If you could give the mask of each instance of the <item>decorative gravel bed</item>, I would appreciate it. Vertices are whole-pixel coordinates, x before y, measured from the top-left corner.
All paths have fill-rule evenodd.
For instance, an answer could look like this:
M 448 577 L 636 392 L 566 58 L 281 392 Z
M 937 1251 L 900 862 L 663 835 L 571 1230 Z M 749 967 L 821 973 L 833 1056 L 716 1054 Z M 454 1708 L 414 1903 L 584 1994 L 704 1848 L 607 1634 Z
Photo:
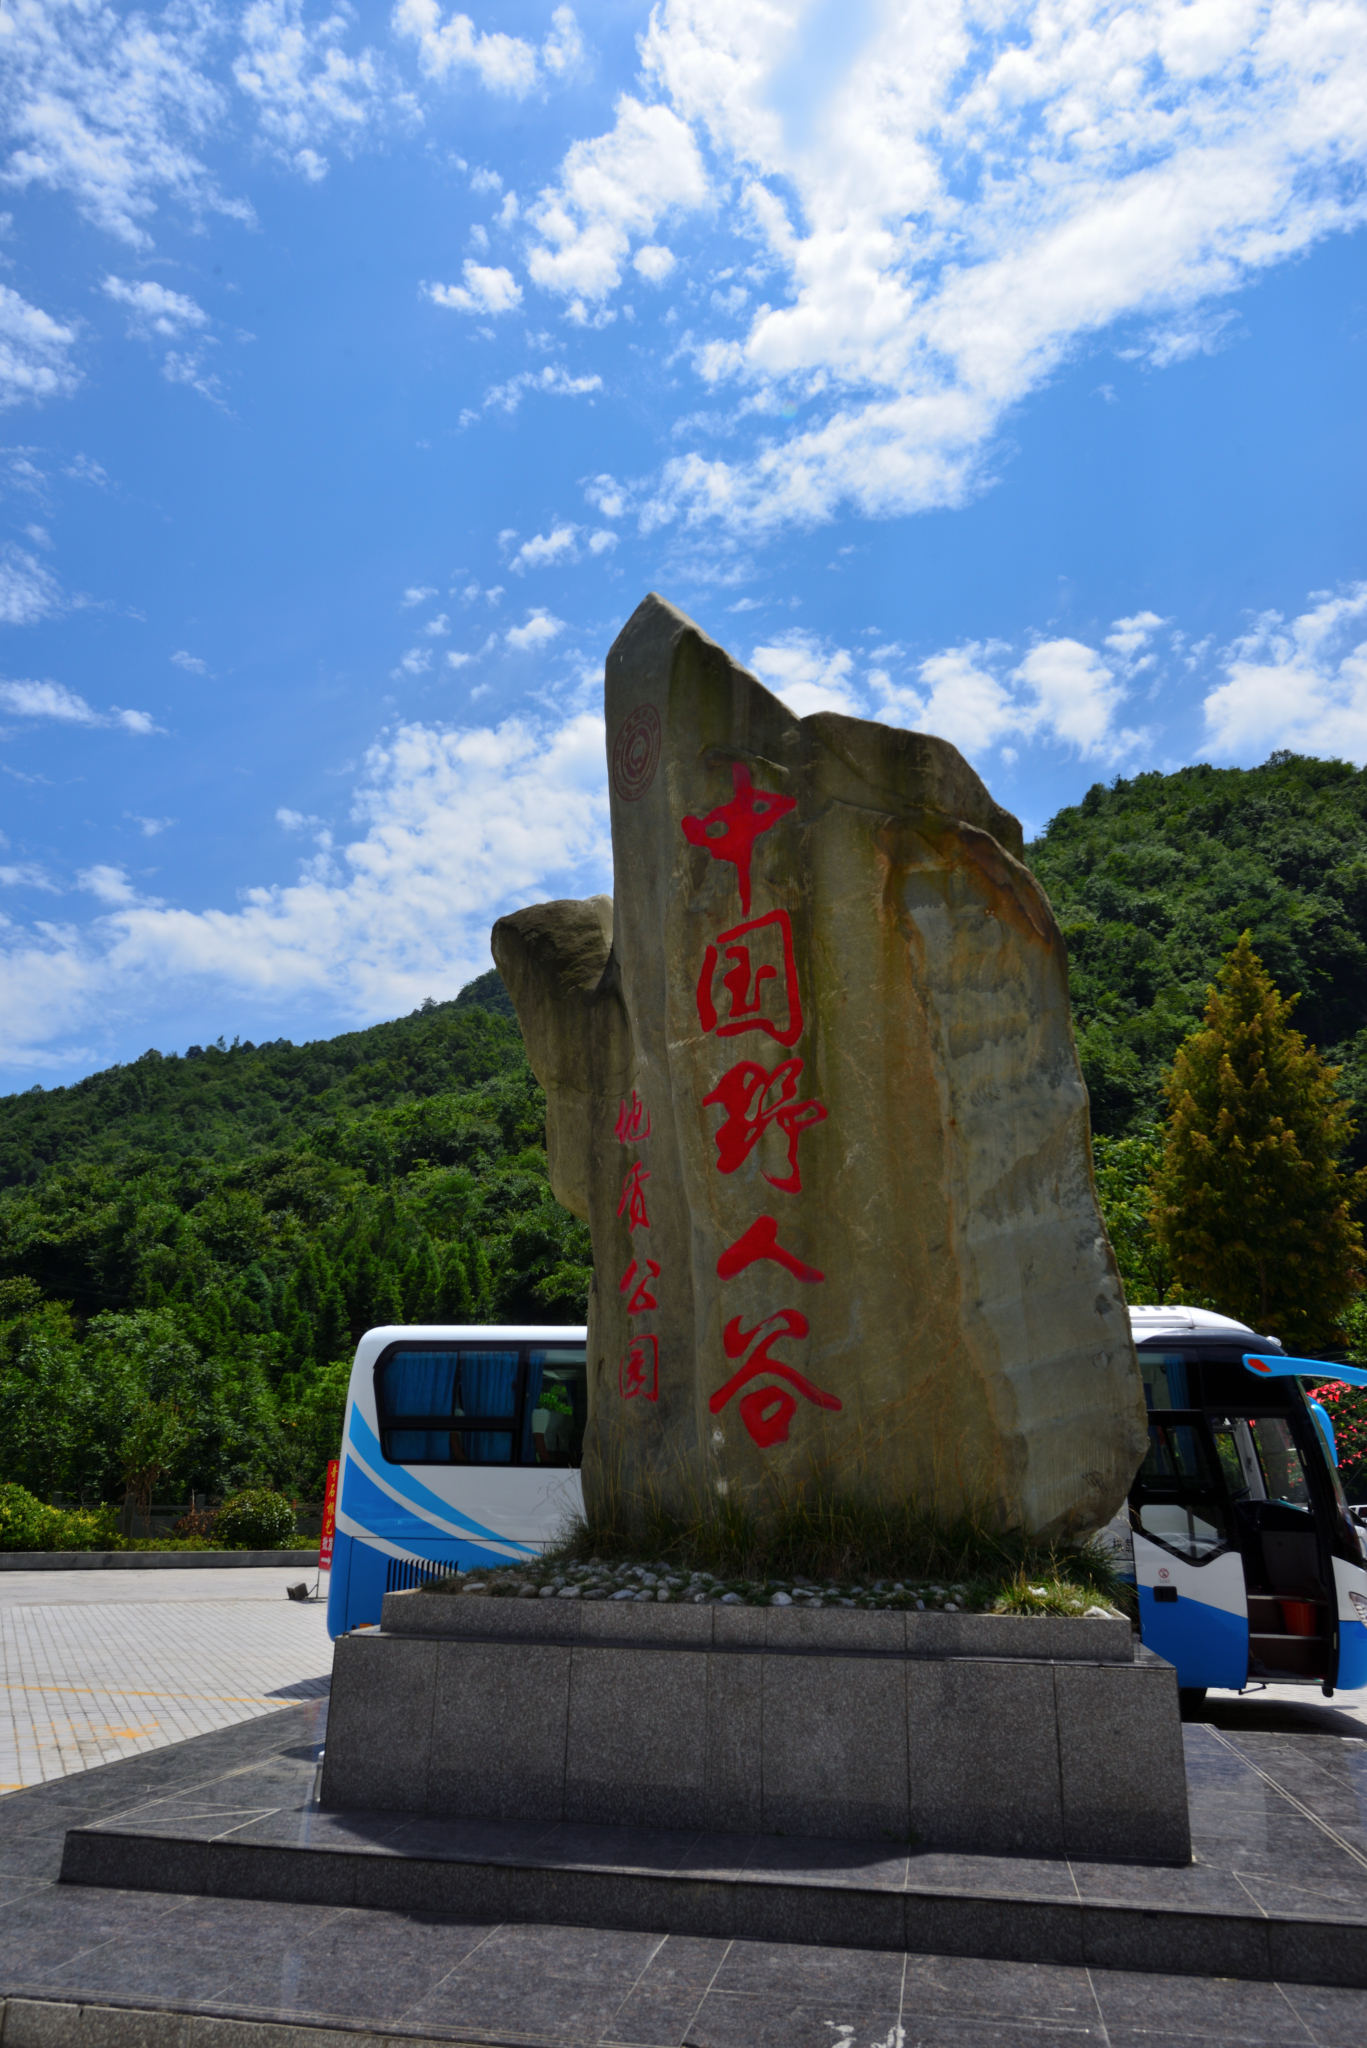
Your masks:
M 423 1590 L 430 1594 L 517 1598 L 607 1600 L 673 1603 L 989 1612 L 1072 1614 L 1082 1618 L 1118 1617 L 1118 1609 L 1098 1603 L 1093 1592 L 1058 1581 L 1003 1585 L 999 1582 L 946 1583 L 883 1579 L 870 1583 L 817 1582 L 800 1577 L 764 1580 L 722 1579 L 706 1571 L 688 1572 L 665 1563 L 606 1562 L 592 1558 L 586 1563 L 555 1564 L 539 1559 L 524 1566 L 478 1569 L 430 1583 Z

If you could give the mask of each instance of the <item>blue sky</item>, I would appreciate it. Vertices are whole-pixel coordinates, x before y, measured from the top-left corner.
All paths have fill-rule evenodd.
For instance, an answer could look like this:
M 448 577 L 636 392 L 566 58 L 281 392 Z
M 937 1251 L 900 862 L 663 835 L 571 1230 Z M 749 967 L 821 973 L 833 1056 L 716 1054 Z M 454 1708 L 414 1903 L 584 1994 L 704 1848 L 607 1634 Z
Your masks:
M 193 0 L 141 12 L 92 0 L 10 0 L 0 15 L 0 382 L 4 534 L 0 534 L 0 1088 L 53 1085 L 157 1045 L 324 1035 L 447 996 L 487 965 L 490 922 L 519 903 L 611 886 L 600 704 L 603 653 L 648 588 L 683 606 L 803 714 L 825 704 L 949 737 L 1032 832 L 1096 780 L 1203 759 L 1252 765 L 1281 745 L 1367 761 L 1367 562 L 1364 470 L 1367 3 L 1356 0 L 1163 0 L 1150 5 L 952 0 L 661 0 L 657 7 L 508 5 L 467 16 L 431 0 L 363 7 Z

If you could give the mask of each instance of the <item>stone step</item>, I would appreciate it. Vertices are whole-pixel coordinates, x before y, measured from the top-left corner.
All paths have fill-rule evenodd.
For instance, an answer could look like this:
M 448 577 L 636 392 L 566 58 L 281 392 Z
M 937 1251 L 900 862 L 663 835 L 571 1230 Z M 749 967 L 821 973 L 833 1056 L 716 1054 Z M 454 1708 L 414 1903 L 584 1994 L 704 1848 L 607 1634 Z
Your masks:
M 928 1852 L 886 1840 L 857 1842 L 774 1836 L 702 1835 L 683 1830 L 491 1821 L 269 1805 L 270 1788 L 227 1780 L 213 1806 L 190 1795 L 163 1799 L 65 1836 L 62 1883 L 440 1914 L 521 1923 L 547 1923 L 1223 1977 L 1367 1986 L 1367 1897 L 1340 1897 L 1312 1912 L 1266 1911 L 1217 1866 L 1170 1867 Z

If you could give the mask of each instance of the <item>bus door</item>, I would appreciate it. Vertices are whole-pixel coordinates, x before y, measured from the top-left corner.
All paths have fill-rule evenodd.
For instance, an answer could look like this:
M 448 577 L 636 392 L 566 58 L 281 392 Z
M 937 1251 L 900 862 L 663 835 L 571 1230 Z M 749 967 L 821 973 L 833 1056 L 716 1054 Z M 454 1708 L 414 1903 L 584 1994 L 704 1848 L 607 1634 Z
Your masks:
M 1232 1511 L 1206 1418 L 1197 1411 L 1150 1412 L 1150 1445 L 1130 1495 L 1141 1634 L 1146 1646 L 1175 1665 L 1180 1689 L 1242 1688 L 1248 1673 L 1249 1627 L 1243 1563 L 1235 1534 Z M 1140 1353 L 1146 1379 L 1151 1361 Z
M 1289 1388 L 1287 1401 L 1273 1412 L 1213 1413 L 1210 1421 L 1223 1471 L 1232 1496 L 1247 1588 L 1249 1624 L 1249 1675 L 1270 1682 L 1316 1681 L 1331 1691 L 1338 1680 L 1339 1654 L 1338 1602 L 1330 1535 L 1333 1507 L 1324 1456 L 1315 1438 L 1315 1425 L 1298 1389 Z

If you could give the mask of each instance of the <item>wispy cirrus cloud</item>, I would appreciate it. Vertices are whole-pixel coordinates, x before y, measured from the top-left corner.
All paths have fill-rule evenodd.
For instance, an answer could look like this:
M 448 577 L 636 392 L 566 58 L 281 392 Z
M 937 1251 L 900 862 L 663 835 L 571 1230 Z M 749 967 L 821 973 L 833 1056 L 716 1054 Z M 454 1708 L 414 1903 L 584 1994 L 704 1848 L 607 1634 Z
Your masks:
M 42 1071 L 62 1062 L 53 1044 L 141 1009 L 149 999 L 237 991 L 295 1018 L 315 998 L 361 1021 L 399 1014 L 431 994 L 453 990 L 488 965 L 488 930 L 495 916 L 539 894 L 581 895 L 612 884 L 603 729 L 600 717 L 580 712 L 558 722 L 515 717 L 494 726 L 450 728 L 405 724 L 372 747 L 353 799 L 354 839 L 337 846 L 326 832 L 292 884 L 246 890 L 236 907 L 193 911 L 147 899 L 117 862 L 83 869 L 78 882 L 102 907 L 90 925 L 48 924 L 28 933 L 0 927 L 0 953 L 8 994 L 0 1024 L 0 1057 Z M 318 820 L 282 810 L 286 830 L 317 826 Z
M 1013 743 L 1054 745 L 1081 759 L 1113 764 L 1146 752 L 1154 737 L 1152 729 L 1123 723 L 1132 680 L 1162 620 L 1150 613 L 1119 621 L 1098 649 L 1069 636 L 1040 637 L 1022 650 L 999 641 L 969 642 L 911 662 L 898 646 L 877 647 L 865 656 L 828 643 L 801 629 L 790 629 L 754 646 L 749 665 L 800 717 L 828 709 L 937 735 L 977 762 Z
M 0 407 L 71 394 L 81 380 L 73 355 L 77 336 L 75 326 L 60 323 L 9 286 L 0 283 Z
M 1247 760 L 1252 753 L 1279 748 L 1367 763 L 1367 583 L 1357 583 L 1339 594 L 1316 592 L 1309 610 L 1290 620 L 1275 612 L 1266 613 L 1220 653 L 1225 679 L 1206 694 L 1203 705 L 1207 737 L 1216 754 Z
M 100 712 L 77 693 L 52 680 L 0 680 L 0 711 L 30 720 L 48 720 L 63 724 L 91 727 L 116 727 L 138 735 L 148 735 L 158 730 L 150 713 L 112 706 L 107 712 Z
M 486 266 L 467 259 L 463 265 L 464 285 L 457 286 L 425 282 L 420 289 L 434 304 L 464 313 L 496 316 L 516 309 L 522 301 L 522 290 L 508 269 L 500 266 Z
M 744 417 L 746 449 L 713 453 L 700 426 L 642 499 L 642 520 L 758 533 L 827 520 L 844 504 L 873 517 L 960 503 L 983 483 L 1003 417 L 1072 354 L 1106 332 L 1158 368 L 1220 344 L 1223 300 L 1266 268 L 1367 217 L 1367 7 L 1362 0 L 1293 0 L 1263 9 L 1215 0 L 1161 0 L 1119 9 L 1091 0 L 1063 15 L 1047 0 L 986 14 L 970 0 L 903 0 L 851 20 L 848 40 L 833 58 L 820 13 L 797 0 L 660 0 L 644 38 L 640 92 L 623 94 L 611 129 L 573 145 L 529 216 L 539 238 L 527 262 L 533 282 L 579 309 L 605 305 L 629 274 L 666 268 L 656 230 L 728 204 L 750 296 L 739 306 L 736 283 L 683 340 L 702 383 L 723 393 L 728 432 Z
M 539 46 L 500 30 L 480 31 L 470 16 L 455 9 L 445 20 L 437 0 L 400 0 L 391 17 L 395 36 L 415 44 L 420 68 L 427 78 L 439 81 L 470 75 L 487 89 L 519 100 L 578 70 L 585 54 L 574 10 L 564 4 L 554 7 L 548 32 Z

